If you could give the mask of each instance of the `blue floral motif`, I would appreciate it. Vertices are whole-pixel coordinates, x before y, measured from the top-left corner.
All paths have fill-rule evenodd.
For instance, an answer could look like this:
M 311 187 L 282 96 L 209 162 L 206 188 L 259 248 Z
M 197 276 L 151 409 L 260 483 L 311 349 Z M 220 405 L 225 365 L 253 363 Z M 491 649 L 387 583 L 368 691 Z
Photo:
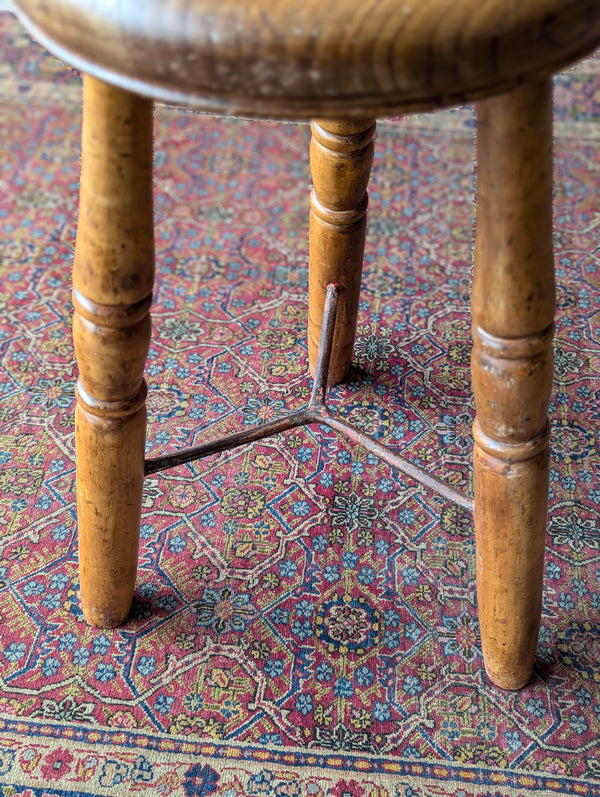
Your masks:
M 98 665 L 94 674 L 95 677 L 99 682 L 104 683 L 114 679 L 116 676 L 116 671 L 112 664 L 105 662 L 100 662 Z
M 549 578 L 557 580 L 561 578 L 562 572 L 561 568 L 556 562 L 550 561 L 547 567 L 547 574 Z
M 308 501 L 304 500 L 298 500 L 292 504 L 292 511 L 296 516 L 301 517 L 307 517 L 310 513 L 310 505 Z
M 185 549 L 187 544 L 185 538 L 180 535 L 177 535 L 169 540 L 168 544 L 168 548 L 170 552 L 175 553 L 181 553 Z
M 310 618 L 313 616 L 315 609 L 315 605 L 304 599 L 295 606 L 295 612 L 298 617 L 303 617 Z
M 404 567 L 401 572 L 403 580 L 406 585 L 414 585 L 419 581 L 420 575 L 417 569 L 413 567 Z
M 477 624 L 475 620 L 466 615 L 460 615 L 456 617 L 443 615 L 442 620 L 444 629 L 440 634 L 440 640 L 446 639 L 443 650 L 445 656 L 462 655 L 471 660 L 475 658 L 479 653 L 479 643 L 477 631 Z
M 144 676 L 148 676 L 152 674 L 156 669 L 157 664 L 156 660 L 154 656 L 141 656 L 136 665 L 136 668 L 139 673 Z
M 172 696 L 168 696 L 162 693 L 158 695 L 154 705 L 155 710 L 164 715 L 167 715 L 170 711 L 176 699 Z
M 95 639 L 92 643 L 92 653 L 98 655 L 102 655 L 106 654 L 110 647 L 111 643 L 109 638 L 105 635 L 101 635 Z
M 175 595 L 171 594 L 166 594 L 158 597 L 155 602 L 156 607 L 161 610 L 169 613 L 173 611 L 178 605 L 178 601 Z
M 413 511 L 409 509 L 405 508 L 399 512 L 398 517 L 398 521 L 403 525 L 411 525 L 415 519 L 415 515 Z
M 186 797 L 205 797 L 216 790 L 219 779 L 218 773 L 211 767 L 207 765 L 195 764 L 185 774 L 183 785 Z
M 10 662 L 14 662 L 18 661 L 25 656 L 26 652 L 26 647 L 25 643 L 21 642 L 16 642 L 12 641 L 4 650 L 3 655 L 6 660 Z
M 415 676 L 408 676 L 404 679 L 403 686 L 403 690 L 409 695 L 414 696 L 420 693 L 423 688 L 421 682 L 419 678 Z
M 62 541 L 66 540 L 70 533 L 72 533 L 72 529 L 71 531 L 66 524 L 60 524 L 53 529 L 52 534 L 52 538 L 56 541 Z
M 569 717 L 569 724 L 573 731 L 579 735 L 585 734 L 588 730 L 588 725 L 585 716 L 571 713 Z
M 55 657 L 47 657 L 42 663 L 42 672 L 45 677 L 50 677 L 54 675 L 59 671 L 62 666 L 61 661 Z
M 270 745 L 280 746 L 284 744 L 280 734 L 272 733 L 264 733 L 259 738 L 259 744 L 267 746 Z
M 61 607 L 62 601 L 60 594 L 54 593 L 45 596 L 42 601 L 41 605 L 48 609 L 55 609 Z
M 58 573 L 53 575 L 50 580 L 50 588 L 57 590 L 62 590 L 69 584 L 70 580 L 66 574 L 62 573 Z
M 299 448 L 296 452 L 296 457 L 300 462 L 305 463 L 311 460 L 313 453 L 312 449 L 304 446 Z
M 581 687 L 574 691 L 578 702 L 582 706 L 587 706 L 591 705 L 591 695 L 589 691 Z
M 75 634 L 71 632 L 64 634 L 59 638 L 58 647 L 58 651 L 71 651 L 74 647 L 77 642 L 77 638 Z
M 282 675 L 284 671 L 284 662 L 280 659 L 274 659 L 270 657 L 266 660 L 264 667 L 264 671 L 269 677 L 274 678 Z
M 240 633 L 245 631 L 249 622 L 254 618 L 256 612 L 251 600 L 252 596 L 248 593 L 236 593 L 229 585 L 219 589 L 205 589 L 201 598 L 196 607 L 197 625 L 213 629 L 218 635 L 229 630 Z
M 185 707 L 190 711 L 195 713 L 200 711 L 203 709 L 205 702 L 204 696 L 196 692 L 194 692 L 185 696 L 183 702 Z
M 367 585 L 371 584 L 375 581 L 377 574 L 374 568 L 369 566 L 364 565 L 360 570 L 357 577 L 359 581 L 363 584 Z
M 497 732 L 496 726 L 489 722 L 482 722 L 477 725 L 476 732 L 480 738 L 484 740 L 489 742 L 496 738 Z
M 374 719 L 380 722 L 388 721 L 391 717 L 391 712 L 388 702 L 378 701 L 374 704 L 372 712 Z
M 357 669 L 355 673 L 355 677 L 356 683 L 360 686 L 369 686 L 375 681 L 375 676 L 371 669 L 368 666 L 364 665 Z
M 278 625 L 283 625 L 288 623 L 290 615 L 289 609 L 277 608 L 272 611 L 271 618 L 274 623 Z
M 337 697 L 348 698 L 352 697 L 354 693 L 354 687 L 351 681 L 345 678 L 337 678 L 334 687 L 334 693 Z
M 288 559 L 281 562 L 278 569 L 281 577 L 284 578 L 292 578 L 296 574 L 297 570 L 297 566 L 295 562 L 290 559 Z
M 296 700 L 295 706 L 297 711 L 301 714 L 305 716 L 311 712 L 313 708 L 313 703 L 312 696 L 307 693 L 303 693 L 298 696 Z
M 383 643 L 385 647 L 391 650 L 398 648 L 400 645 L 400 639 L 398 631 L 392 631 L 385 629 L 383 636 Z
M 558 603 L 561 608 L 565 610 L 569 610 L 574 608 L 575 604 L 572 597 L 569 593 L 561 592 L 559 596 Z
M 541 719 L 545 717 L 547 713 L 546 707 L 542 699 L 538 698 L 529 698 L 526 702 L 526 709 L 530 714 L 538 719 Z
M 246 406 L 241 409 L 244 416 L 244 424 L 249 425 L 258 425 L 281 416 L 285 413 L 285 404 L 283 400 L 273 399 L 268 395 L 261 397 L 252 397 L 248 398 Z
M 334 583 L 340 579 L 340 574 L 339 569 L 337 565 L 328 565 L 324 568 L 323 575 L 324 579 L 330 583 Z
M 447 738 L 452 741 L 456 741 L 460 738 L 461 734 L 458 724 L 455 720 L 445 719 L 442 723 L 441 731 L 443 735 Z
M 387 556 L 389 552 L 390 545 L 388 541 L 384 539 L 379 539 L 375 541 L 374 546 L 376 553 L 382 556 Z
M 422 634 L 421 628 L 420 628 L 415 621 L 411 621 L 404 626 L 404 637 L 414 642 L 418 641 Z
M 84 647 L 80 647 L 75 649 L 72 656 L 73 662 L 76 666 L 85 666 L 89 660 L 90 656 L 90 650 Z
M 291 629 L 292 633 L 296 636 L 302 641 L 308 639 L 312 636 L 312 625 L 310 621 L 306 620 L 302 621 L 298 620 L 291 625 Z
M 333 475 L 330 473 L 323 472 L 320 477 L 319 480 L 320 485 L 327 488 L 333 486 Z
M 45 586 L 40 582 L 33 581 L 26 584 L 23 589 L 23 594 L 27 597 L 31 597 L 43 594 L 45 593 Z
M 149 600 L 155 596 L 158 591 L 158 584 L 152 584 L 149 580 L 145 584 L 141 584 L 138 588 L 138 593 L 139 597 L 144 599 Z
M 523 745 L 520 735 L 515 729 L 510 731 L 505 731 L 503 736 L 510 750 L 514 752 L 518 751 Z
M 321 661 L 317 666 L 316 671 L 316 677 L 318 681 L 323 682 L 329 682 L 333 677 L 333 669 L 331 665 L 325 661 Z

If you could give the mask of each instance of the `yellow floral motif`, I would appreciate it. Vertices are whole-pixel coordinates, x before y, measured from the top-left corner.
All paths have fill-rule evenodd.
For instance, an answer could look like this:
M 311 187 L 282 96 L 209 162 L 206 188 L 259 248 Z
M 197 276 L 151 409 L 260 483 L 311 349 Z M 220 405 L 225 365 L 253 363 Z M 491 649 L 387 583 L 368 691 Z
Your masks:
M 296 336 L 287 331 L 270 328 L 257 333 L 257 342 L 261 347 L 272 350 L 279 351 L 290 349 L 296 346 Z
M 372 717 L 370 712 L 365 709 L 360 709 L 350 720 L 350 724 L 354 727 L 359 730 L 365 730 L 369 728 L 372 722 Z
M 317 724 L 322 726 L 326 725 L 330 725 L 332 721 L 332 706 L 325 707 L 323 704 L 318 704 L 315 708 L 313 714 L 314 719 Z
M 0 471 L 0 491 L 3 493 L 10 493 L 21 496 L 27 496 L 36 494 L 43 482 L 44 474 L 44 470 L 31 468 L 23 469 L 7 469 Z
M 194 647 L 194 635 L 182 633 L 177 635 L 175 639 L 176 644 L 179 650 L 186 651 L 192 650 Z
M 254 519 L 260 516 L 264 509 L 266 501 L 265 495 L 259 489 L 237 488 L 229 488 L 224 495 L 222 501 L 221 509 L 224 515 L 241 519 L 243 518 Z
M 508 764 L 505 751 L 496 746 L 482 743 L 478 744 L 465 744 L 457 748 L 454 753 L 455 760 L 465 763 L 484 763 L 502 768 L 506 768 Z

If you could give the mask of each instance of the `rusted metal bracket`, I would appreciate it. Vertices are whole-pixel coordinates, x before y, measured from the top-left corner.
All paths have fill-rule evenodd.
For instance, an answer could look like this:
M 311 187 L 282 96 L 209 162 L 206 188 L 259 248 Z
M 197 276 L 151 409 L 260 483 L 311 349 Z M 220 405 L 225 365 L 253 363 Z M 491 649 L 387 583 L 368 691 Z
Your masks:
M 181 450 L 172 454 L 145 460 L 145 475 L 155 473 L 272 436 L 292 428 L 313 424 L 324 424 L 353 442 L 360 444 L 389 465 L 452 502 L 473 512 L 473 498 L 457 490 L 401 456 L 389 448 L 332 413 L 326 405 L 327 376 L 332 347 L 339 296 L 342 290 L 339 284 L 331 283 L 327 288 L 313 389 L 309 402 L 305 409 L 285 416 L 279 419 L 263 424 L 193 447 Z

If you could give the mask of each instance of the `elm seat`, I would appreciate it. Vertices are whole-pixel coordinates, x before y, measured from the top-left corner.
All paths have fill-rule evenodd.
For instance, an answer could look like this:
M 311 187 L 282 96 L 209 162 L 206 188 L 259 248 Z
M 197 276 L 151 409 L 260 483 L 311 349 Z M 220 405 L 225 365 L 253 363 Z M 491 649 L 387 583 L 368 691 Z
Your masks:
M 549 469 L 549 428 L 547 413 L 552 381 L 552 343 L 555 300 L 552 246 L 552 74 L 600 44 L 600 2 L 593 0 L 212 0 L 13 0 L 25 24 L 48 49 L 85 73 L 79 220 L 73 273 L 74 341 L 79 373 L 75 422 L 80 580 L 84 615 L 92 625 L 116 626 L 127 617 L 135 585 L 143 478 L 156 465 L 144 461 L 146 418 L 144 368 L 149 345 L 154 262 L 152 188 L 152 100 L 164 100 L 228 114 L 313 120 L 310 156 L 313 181 L 310 210 L 308 343 L 311 370 L 332 383 L 344 379 L 350 364 L 356 325 L 376 116 L 477 100 L 477 222 L 472 299 L 473 334 L 472 377 L 477 415 L 474 425 L 474 510 L 479 618 L 486 671 L 502 688 L 519 689 L 531 676 L 540 621 Z M 327 420 L 332 428 L 347 432 L 342 421 Z M 338 316 L 331 315 L 332 301 L 334 282 Z M 379 453 L 390 462 L 399 461 L 387 450 Z M 311 411 L 318 418 L 324 405 L 313 404 Z M 424 484 L 436 479 L 420 474 Z
M 378 116 L 400 111 L 433 109 L 487 96 L 513 87 L 532 74 L 549 75 L 590 51 L 597 41 L 600 5 L 594 0 L 344 0 L 143 0 L 20 0 L 16 3 L 26 24 L 42 43 L 71 65 L 111 83 L 152 98 L 229 114 L 306 119 L 321 116 Z

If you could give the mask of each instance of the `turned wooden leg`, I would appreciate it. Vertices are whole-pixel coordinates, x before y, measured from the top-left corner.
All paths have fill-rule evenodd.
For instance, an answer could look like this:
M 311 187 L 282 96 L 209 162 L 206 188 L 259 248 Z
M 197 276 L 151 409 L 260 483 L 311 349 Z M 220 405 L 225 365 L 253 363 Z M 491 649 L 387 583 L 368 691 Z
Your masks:
M 76 422 L 77 496 L 81 597 L 86 620 L 93 625 L 112 628 L 125 620 L 131 606 L 137 563 L 142 492 L 146 419 L 145 406 L 146 387 L 143 374 L 150 338 L 150 309 L 154 263 L 152 186 L 152 103 L 89 77 L 85 77 L 80 200 L 73 282 L 74 317 L 73 330 L 78 367 Z
M 478 164 L 477 227 L 472 305 L 473 343 L 472 373 L 477 415 L 474 427 L 474 473 L 477 562 L 477 589 L 483 653 L 488 676 L 500 687 L 513 690 L 525 685 L 531 676 L 540 624 L 549 469 L 547 409 L 551 390 L 553 361 L 552 344 L 555 297 L 552 246 L 552 105 L 550 81 L 528 83 L 515 91 L 478 103 Z
M 356 328 L 366 226 L 367 189 L 373 157 L 375 122 L 368 120 L 347 122 L 318 121 L 311 124 L 312 134 L 310 156 L 314 188 L 311 195 L 309 259 L 309 296 L 308 337 L 310 369 L 314 377 L 326 289 L 329 282 L 338 282 L 344 287 L 340 299 L 327 384 L 336 384 L 345 378 L 350 367 Z

